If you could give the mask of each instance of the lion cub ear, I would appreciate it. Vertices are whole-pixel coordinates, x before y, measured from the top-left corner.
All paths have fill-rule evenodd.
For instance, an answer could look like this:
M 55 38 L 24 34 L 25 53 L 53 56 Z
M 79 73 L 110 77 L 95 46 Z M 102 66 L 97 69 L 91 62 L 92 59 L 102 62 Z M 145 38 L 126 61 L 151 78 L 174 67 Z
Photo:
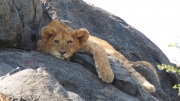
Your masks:
M 41 32 L 41 36 L 42 40 L 47 41 L 52 37 L 56 35 L 57 33 L 55 29 L 49 26 L 46 26 L 42 28 Z
M 80 29 L 75 31 L 75 34 L 74 32 L 73 37 L 78 39 L 79 43 L 79 45 L 80 47 L 84 45 L 88 39 L 89 38 L 89 34 L 88 30 L 87 30 L 83 28 Z

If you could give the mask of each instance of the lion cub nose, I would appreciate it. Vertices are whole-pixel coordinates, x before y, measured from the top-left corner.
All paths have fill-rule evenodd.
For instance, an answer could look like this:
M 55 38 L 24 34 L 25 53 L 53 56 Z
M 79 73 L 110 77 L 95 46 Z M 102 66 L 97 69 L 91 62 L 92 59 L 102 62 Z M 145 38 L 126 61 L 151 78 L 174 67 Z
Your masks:
M 59 51 L 60 54 L 63 55 L 67 52 L 61 52 Z

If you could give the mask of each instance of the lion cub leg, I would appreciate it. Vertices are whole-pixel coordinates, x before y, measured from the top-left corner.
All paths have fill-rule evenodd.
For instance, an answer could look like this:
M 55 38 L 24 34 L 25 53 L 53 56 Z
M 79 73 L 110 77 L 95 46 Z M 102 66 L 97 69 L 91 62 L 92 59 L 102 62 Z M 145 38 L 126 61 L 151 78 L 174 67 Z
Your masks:
M 97 44 L 93 42 L 87 42 L 87 44 L 80 49 L 82 50 L 89 53 L 93 54 L 93 56 L 95 63 L 96 68 L 99 78 L 103 79 L 101 80 L 107 83 L 111 83 L 112 82 L 114 78 L 114 74 L 111 68 L 109 61 L 107 57 L 104 49 Z
M 102 52 L 96 51 L 93 52 L 93 53 L 96 67 L 99 78 L 101 78 L 104 82 L 111 83 L 113 81 L 114 77 L 114 73 L 113 73 L 111 68 L 110 65 L 109 61 L 106 55 L 101 51 Z
M 128 73 L 138 81 L 136 82 L 138 82 L 150 93 L 154 93 L 156 90 L 157 89 L 153 86 L 155 85 L 153 85 L 147 81 L 144 77 L 133 68 L 132 65 L 128 64 L 130 65 L 126 67 L 128 68 L 125 67 L 125 70 L 126 68 L 127 72 L 130 72 Z
M 157 89 L 153 86 L 155 85 L 153 85 L 146 80 L 143 76 L 132 67 L 133 65 L 134 64 L 130 64 L 129 60 L 126 59 L 123 55 L 118 52 L 115 52 L 113 55 L 113 57 L 115 57 L 119 59 L 120 61 L 120 65 L 123 66 L 124 70 L 125 68 L 126 70 L 129 74 L 131 76 L 137 80 L 137 82 L 138 82 L 150 93 L 154 93 L 156 90 Z

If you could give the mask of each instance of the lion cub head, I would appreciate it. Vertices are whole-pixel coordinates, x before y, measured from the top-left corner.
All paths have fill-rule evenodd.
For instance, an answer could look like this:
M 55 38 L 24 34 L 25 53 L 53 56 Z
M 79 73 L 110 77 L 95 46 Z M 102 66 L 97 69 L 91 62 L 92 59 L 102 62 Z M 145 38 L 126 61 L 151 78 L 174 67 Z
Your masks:
M 70 27 L 63 23 L 58 21 L 59 20 L 52 20 L 48 25 L 42 28 L 41 33 L 40 39 L 38 40 L 37 45 L 37 50 L 38 50 L 54 55 L 56 57 L 63 59 L 68 59 L 76 52 L 85 44 L 89 37 L 89 33 L 86 29 L 82 28 L 78 30 L 74 30 Z

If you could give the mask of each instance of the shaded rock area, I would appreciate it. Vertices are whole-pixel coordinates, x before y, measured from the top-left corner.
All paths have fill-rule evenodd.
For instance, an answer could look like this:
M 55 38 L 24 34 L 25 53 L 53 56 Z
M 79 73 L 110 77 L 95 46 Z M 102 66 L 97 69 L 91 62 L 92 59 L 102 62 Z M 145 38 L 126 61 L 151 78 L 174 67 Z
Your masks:
M 1 0 L 0 3 L 0 43 L 0 47 L 13 47 L 27 49 L 35 49 L 35 43 L 37 31 L 36 31 L 40 21 L 42 18 L 42 10 L 41 1 L 39 0 Z
M 0 66 L 0 76 L 2 76 L 0 80 L 0 95 L 7 96 L 12 101 L 14 101 L 14 99 L 32 101 L 64 101 L 68 100 L 73 101 L 143 101 L 179 101 L 180 99 L 177 95 L 177 91 L 172 88 L 172 83 L 177 79 L 175 79 L 164 71 L 159 71 L 157 68 L 157 64 L 171 64 L 167 58 L 158 47 L 137 30 L 120 18 L 93 5 L 85 3 L 81 0 L 7 0 L 2 0 L 0 3 Z M 112 45 L 128 59 L 132 61 L 144 60 L 149 62 L 155 66 L 160 78 L 161 84 L 159 85 L 151 71 L 141 65 L 133 67 L 144 76 L 145 76 L 147 80 L 154 84 L 157 90 L 154 94 L 150 94 L 143 88 L 131 77 L 128 74 L 123 68 L 118 65 L 118 61 L 110 57 L 109 58 L 115 77 L 113 83 L 109 84 L 102 82 L 98 77 L 94 65 L 93 56 L 83 52 L 78 52 L 72 57 L 71 62 L 58 59 L 50 55 L 39 52 L 31 49 L 35 49 L 35 44 L 40 32 L 41 28 L 49 23 L 53 19 L 58 19 L 64 22 L 73 28 L 78 29 L 82 27 L 88 29 L 91 34 L 100 38 L 107 40 Z M 18 49 L 11 49 L 13 48 L 20 48 Z

